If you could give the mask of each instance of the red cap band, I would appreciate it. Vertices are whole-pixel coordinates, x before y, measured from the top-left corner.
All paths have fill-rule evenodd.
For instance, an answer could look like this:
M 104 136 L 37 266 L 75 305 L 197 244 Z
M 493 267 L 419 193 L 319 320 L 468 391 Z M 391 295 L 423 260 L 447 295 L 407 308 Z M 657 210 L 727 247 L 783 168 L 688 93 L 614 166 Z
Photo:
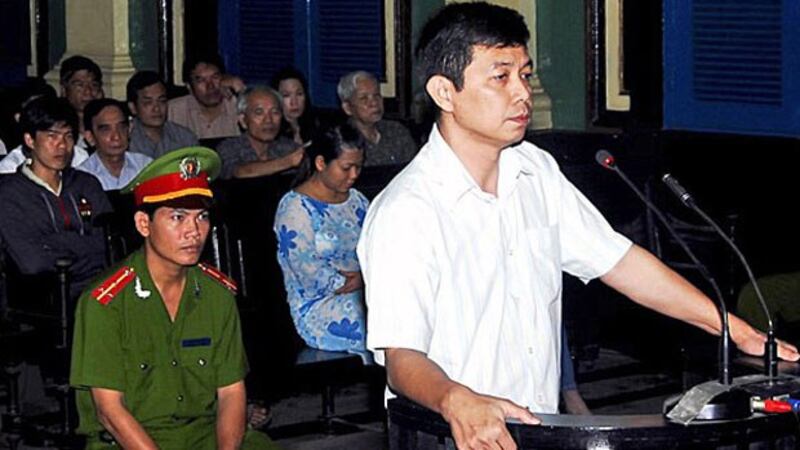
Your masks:
M 146 203 L 157 203 L 191 195 L 197 195 L 213 197 L 212 191 L 210 190 L 208 182 L 208 176 L 206 172 L 200 172 L 197 177 L 185 178 L 179 173 L 173 173 L 167 174 L 153 178 L 139 185 L 134 188 L 134 195 L 136 206 Z

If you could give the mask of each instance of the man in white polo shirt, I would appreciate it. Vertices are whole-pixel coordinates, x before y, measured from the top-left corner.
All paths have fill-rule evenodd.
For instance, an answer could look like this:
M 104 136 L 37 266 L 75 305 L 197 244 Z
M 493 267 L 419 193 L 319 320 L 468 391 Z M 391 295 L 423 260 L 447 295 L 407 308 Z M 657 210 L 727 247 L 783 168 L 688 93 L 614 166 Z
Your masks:
M 639 246 L 613 230 L 593 205 L 563 176 L 552 156 L 523 140 L 532 109 L 530 79 L 534 70 L 527 52 L 528 29 L 519 13 L 486 3 L 455 3 L 442 8 L 422 30 L 417 50 L 418 64 L 426 90 L 438 109 L 438 118 L 427 143 L 413 160 L 374 201 L 367 215 L 357 252 L 365 280 L 368 311 L 367 344 L 380 364 L 386 365 L 390 389 L 440 413 L 449 422 L 457 448 L 517 448 L 503 423 L 507 417 L 531 424 L 539 422 L 531 412 L 556 413 L 558 405 L 562 270 L 587 281 L 597 278 L 642 305 L 717 334 L 721 325 L 716 307 L 706 296 Z M 765 338 L 736 316 L 730 316 L 732 338 L 744 352 L 756 354 L 762 351 Z M 797 360 L 796 348 L 782 344 L 778 352 L 784 358 Z

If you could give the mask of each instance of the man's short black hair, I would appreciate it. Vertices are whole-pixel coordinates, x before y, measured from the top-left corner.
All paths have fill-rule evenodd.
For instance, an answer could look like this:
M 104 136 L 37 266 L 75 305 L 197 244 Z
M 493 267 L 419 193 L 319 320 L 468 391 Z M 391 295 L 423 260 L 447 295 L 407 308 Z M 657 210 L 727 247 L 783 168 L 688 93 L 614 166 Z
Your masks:
M 153 85 L 160 83 L 166 88 L 166 85 L 158 73 L 151 71 L 141 71 L 134 74 L 129 80 L 126 86 L 126 101 L 135 103 L 138 98 L 138 91 Z
M 62 85 L 66 85 L 76 72 L 81 70 L 85 70 L 92 74 L 96 82 L 102 83 L 102 73 L 99 67 L 95 62 L 88 58 L 80 55 L 76 55 L 66 59 L 61 63 L 60 72 L 60 81 Z
M 128 123 L 130 114 L 126 104 L 120 101 L 110 98 L 104 98 L 100 99 L 96 99 L 89 102 L 84 109 L 83 121 L 85 130 L 89 131 L 93 131 L 92 123 L 93 119 L 105 108 L 110 106 L 118 108 L 122 112 L 125 122 Z
M 73 138 L 77 138 L 79 120 L 76 112 L 65 99 L 51 96 L 43 96 L 32 99 L 24 105 L 20 117 L 20 128 L 23 134 L 28 134 L 35 137 L 37 131 L 46 131 L 59 124 L 63 123 L 72 130 Z
M 499 47 L 527 46 L 529 32 L 522 16 L 514 10 L 482 2 L 450 4 L 442 8 L 426 23 L 421 32 L 416 49 L 418 75 L 423 85 L 434 75 L 442 75 L 453 82 L 457 90 L 463 89 L 464 71 L 471 61 L 474 46 Z
M 184 83 L 190 84 L 192 71 L 200 64 L 214 65 L 221 73 L 225 73 L 225 67 L 222 58 L 217 54 L 199 54 L 197 55 L 193 55 L 185 59 L 182 68 L 182 78 Z

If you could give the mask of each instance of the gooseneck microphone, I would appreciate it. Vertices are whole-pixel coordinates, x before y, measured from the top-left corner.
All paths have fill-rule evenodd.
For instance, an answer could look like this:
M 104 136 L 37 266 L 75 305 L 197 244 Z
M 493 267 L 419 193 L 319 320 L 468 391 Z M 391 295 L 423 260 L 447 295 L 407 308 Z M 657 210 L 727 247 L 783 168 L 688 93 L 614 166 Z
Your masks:
M 715 230 L 715 231 L 732 250 L 738 258 L 745 270 L 750 281 L 753 286 L 756 296 L 767 319 L 768 327 L 764 354 L 765 374 L 773 379 L 777 374 L 778 359 L 777 352 L 777 344 L 774 332 L 774 324 L 768 307 L 756 280 L 746 259 L 738 247 L 729 236 L 725 233 L 717 223 L 700 208 L 699 208 L 691 195 L 670 173 L 663 175 L 662 180 L 686 207 L 690 208 Z
M 716 281 L 707 269 L 697 258 L 686 242 L 669 223 L 663 214 L 641 191 L 625 174 L 617 165 L 613 155 L 605 149 L 596 151 L 595 158 L 599 165 L 609 170 L 614 171 L 658 219 L 683 250 L 712 288 L 718 301 L 722 327 L 721 334 L 719 362 L 719 382 L 725 385 L 731 384 L 730 371 L 730 333 L 727 310 L 722 294 Z

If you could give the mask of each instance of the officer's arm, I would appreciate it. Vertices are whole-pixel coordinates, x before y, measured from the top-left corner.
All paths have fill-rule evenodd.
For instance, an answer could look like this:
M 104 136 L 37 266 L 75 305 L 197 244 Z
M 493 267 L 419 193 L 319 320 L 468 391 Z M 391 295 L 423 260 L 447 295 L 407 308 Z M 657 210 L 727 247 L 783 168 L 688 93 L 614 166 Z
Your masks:
M 246 407 L 246 391 L 244 381 L 240 380 L 230 385 L 218 388 L 217 391 L 218 401 L 216 430 L 217 434 L 217 447 L 219 450 L 238 449 L 244 436 L 245 429 Z
M 96 408 L 98 419 L 107 431 L 111 433 L 121 448 L 132 449 L 159 449 L 155 443 L 146 432 L 139 422 L 133 417 L 124 404 L 124 394 L 119 391 L 92 387 L 91 392 Z

